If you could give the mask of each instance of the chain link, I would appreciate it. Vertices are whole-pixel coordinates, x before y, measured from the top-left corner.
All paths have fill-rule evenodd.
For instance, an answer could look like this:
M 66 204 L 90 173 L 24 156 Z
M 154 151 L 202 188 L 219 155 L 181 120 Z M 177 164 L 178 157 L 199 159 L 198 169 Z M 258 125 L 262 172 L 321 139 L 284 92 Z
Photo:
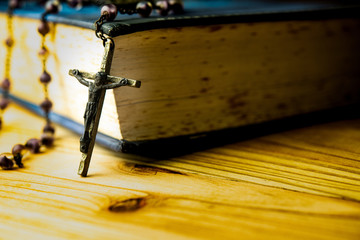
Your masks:
M 95 33 L 96 37 L 101 39 L 103 41 L 103 45 L 105 48 L 105 44 L 109 39 L 112 43 L 112 46 L 114 46 L 114 42 L 112 38 L 103 33 L 102 29 L 101 28 L 107 17 L 107 14 L 109 13 L 104 13 L 106 14 L 101 15 L 99 19 L 94 23 L 95 27 Z
M 119 8 L 119 12 L 122 14 L 126 14 L 131 15 L 137 13 L 137 10 L 132 8 Z

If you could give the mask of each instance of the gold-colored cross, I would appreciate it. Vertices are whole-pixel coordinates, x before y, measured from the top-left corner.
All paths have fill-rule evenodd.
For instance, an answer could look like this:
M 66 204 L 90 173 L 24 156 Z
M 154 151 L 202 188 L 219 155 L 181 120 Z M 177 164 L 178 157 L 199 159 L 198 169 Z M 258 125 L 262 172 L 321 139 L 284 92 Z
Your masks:
M 125 78 L 110 76 L 109 74 L 112 62 L 114 47 L 113 43 L 109 38 L 105 43 L 105 49 L 100 69 L 100 71 L 96 73 L 92 73 L 82 72 L 76 69 L 69 70 L 69 75 L 73 76 L 82 84 L 89 88 L 89 94 L 84 117 L 84 133 L 80 140 L 80 150 L 82 155 L 78 171 L 79 176 L 80 175 L 86 178 L 88 170 L 94 146 L 99 123 L 105 95 L 107 89 L 111 89 L 124 86 L 139 88 L 142 83 L 139 81 Z M 85 80 L 87 79 L 92 79 L 93 81 Z

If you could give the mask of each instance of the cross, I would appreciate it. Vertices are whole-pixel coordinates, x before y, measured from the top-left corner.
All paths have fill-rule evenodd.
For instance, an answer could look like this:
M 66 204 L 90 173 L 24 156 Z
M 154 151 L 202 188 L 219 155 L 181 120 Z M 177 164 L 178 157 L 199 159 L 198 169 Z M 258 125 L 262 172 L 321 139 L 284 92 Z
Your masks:
M 141 83 L 140 81 L 108 75 L 110 71 L 113 56 L 114 48 L 113 42 L 110 40 L 105 41 L 105 49 L 100 69 L 100 71 L 96 73 L 90 73 L 84 72 L 74 69 L 69 70 L 69 75 L 73 76 L 82 84 L 88 87 L 89 91 L 88 100 L 84 116 L 84 133 L 80 140 L 80 150 L 82 155 L 78 171 L 79 176 L 80 175 L 86 178 L 88 170 L 94 146 L 99 123 L 106 90 L 124 86 L 128 86 L 138 88 L 140 87 Z M 85 80 L 87 79 L 90 79 L 94 81 Z

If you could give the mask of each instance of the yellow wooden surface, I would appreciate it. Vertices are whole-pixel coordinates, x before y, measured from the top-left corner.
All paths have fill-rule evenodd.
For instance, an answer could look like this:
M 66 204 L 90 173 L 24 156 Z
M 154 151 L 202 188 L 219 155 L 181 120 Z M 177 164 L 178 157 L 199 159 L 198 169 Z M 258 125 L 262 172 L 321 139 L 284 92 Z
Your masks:
M 24 160 L 25 168 L 8 171 L 0 171 L 0 239 L 360 239 L 360 120 L 344 120 L 262 137 L 159 162 L 145 163 L 138 162 L 138 157 L 114 153 L 96 146 L 88 178 L 81 178 L 76 174 L 80 155 L 78 151 L 78 136 L 58 127 L 55 147 L 37 155 L 33 155 Z M 4 127 L 0 134 L 0 152 L 9 151 L 13 144 L 25 142 L 29 137 L 39 136 L 44 121 L 12 105 L 5 113 Z

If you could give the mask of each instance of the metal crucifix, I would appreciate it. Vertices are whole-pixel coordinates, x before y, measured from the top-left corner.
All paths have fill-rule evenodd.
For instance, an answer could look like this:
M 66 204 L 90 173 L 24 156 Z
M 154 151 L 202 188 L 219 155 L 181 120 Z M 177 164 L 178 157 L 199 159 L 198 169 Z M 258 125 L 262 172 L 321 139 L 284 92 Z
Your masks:
M 128 86 L 138 88 L 140 87 L 141 83 L 140 81 L 108 75 L 110 71 L 114 49 L 114 44 L 109 38 L 105 43 L 105 49 L 101 66 L 99 72 L 93 73 L 82 72 L 76 69 L 69 70 L 69 75 L 73 76 L 82 84 L 88 87 L 89 91 L 88 101 L 84 116 L 84 131 L 83 135 L 80 139 L 80 150 L 82 155 L 78 171 L 79 176 L 80 175 L 86 178 L 88 170 L 94 146 L 99 123 L 106 90 L 124 86 Z M 85 80 L 87 79 L 90 79 L 94 81 Z

